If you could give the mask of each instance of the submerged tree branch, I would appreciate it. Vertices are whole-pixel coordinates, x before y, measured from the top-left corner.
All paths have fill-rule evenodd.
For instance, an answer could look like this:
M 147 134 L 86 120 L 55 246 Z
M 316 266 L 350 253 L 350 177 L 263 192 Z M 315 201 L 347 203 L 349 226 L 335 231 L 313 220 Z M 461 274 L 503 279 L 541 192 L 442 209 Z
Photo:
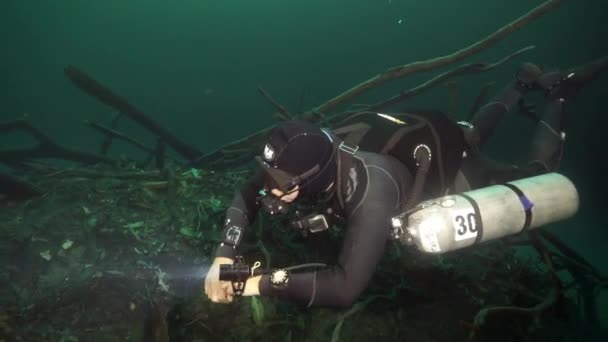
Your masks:
M 282 120 L 287 120 L 291 119 L 292 116 L 286 108 L 275 100 L 266 90 L 261 87 L 263 86 L 258 86 L 258 90 L 271 104 L 278 112 L 277 111 L 277 116 Z
M 134 145 L 142 150 L 150 153 L 154 153 L 154 148 L 149 147 L 145 145 L 141 142 L 135 139 L 130 137 L 125 134 L 114 129 L 110 128 L 98 123 L 85 120 L 84 123 L 99 131 L 107 137 L 116 138 L 124 141 Z
M 163 139 L 171 147 L 178 153 L 188 160 L 194 160 L 203 154 L 192 146 L 187 144 L 162 125 L 152 119 L 140 110 L 130 104 L 127 100 L 95 80 L 83 71 L 71 65 L 64 69 L 65 75 L 81 90 L 105 104 L 118 110 L 123 114 L 139 124 L 144 128 Z
M 517 51 L 493 63 L 478 63 L 463 65 L 439 75 L 411 89 L 402 91 L 400 94 L 386 100 L 370 105 L 357 105 L 357 109 L 353 111 L 335 114 L 325 117 L 320 113 L 312 113 L 304 114 L 303 119 L 315 123 L 320 121 L 329 126 L 335 125 L 343 118 L 364 111 L 370 111 L 377 110 L 413 97 L 438 85 L 442 82 L 450 78 L 470 73 L 477 73 L 489 71 L 505 63 L 519 55 L 534 48 L 534 46 L 528 46 Z M 238 140 L 225 145 L 214 151 L 192 162 L 192 165 L 199 165 L 208 164 L 213 165 L 220 161 L 230 167 L 240 162 L 250 160 L 253 156 L 253 151 L 255 147 L 259 145 L 263 138 L 274 126 L 271 126 Z M 232 150 L 241 153 L 240 158 L 226 159 L 226 155 Z
M 107 135 L 103 142 L 102 142 L 100 150 L 102 155 L 106 155 L 112 143 L 112 136 L 108 135 Z M 122 116 L 122 113 L 118 112 L 114 117 L 111 122 L 111 124 L 110 128 L 112 129 L 116 129 L 119 121 Z
M 341 104 L 350 100 L 373 88 L 390 81 L 417 73 L 429 71 L 456 63 L 481 51 L 495 44 L 509 35 L 529 24 L 529 23 L 562 4 L 565 0 L 548 0 L 517 19 L 509 23 L 485 38 L 465 48 L 448 55 L 423 61 L 416 62 L 401 66 L 394 67 L 365 81 L 346 91 L 314 109 L 316 111 L 323 113 L 327 113 Z
M 538 321 L 542 313 L 554 306 L 558 304 L 559 301 L 563 299 L 563 287 L 555 269 L 549 252 L 537 236 L 537 232 L 530 232 L 529 234 L 532 244 L 539 254 L 548 268 L 555 287 L 550 292 L 543 301 L 532 307 L 527 308 L 514 306 L 494 306 L 481 309 L 475 316 L 471 332 L 469 336 L 470 340 L 476 340 L 487 321 L 489 317 L 502 316 L 506 318 L 512 318 L 515 316 L 524 316 L 530 318 L 531 321 Z
M 37 140 L 39 144 L 33 147 L 22 148 L 0 149 L 0 161 L 8 163 L 13 163 L 38 158 L 53 158 L 74 161 L 89 164 L 102 163 L 115 164 L 116 161 L 101 155 L 91 153 L 59 145 L 44 133 L 22 118 L 17 120 L 0 123 L 0 132 L 6 132 L 19 130 L 28 132 Z
M 371 105 L 366 108 L 359 108 L 357 111 L 342 113 L 330 116 L 331 120 L 335 120 L 336 116 L 346 116 L 363 111 L 373 111 L 380 110 L 399 103 L 411 98 L 431 89 L 445 81 L 451 78 L 468 74 L 473 74 L 486 72 L 498 67 L 523 53 L 535 48 L 535 46 L 527 46 L 493 63 L 474 63 L 462 65 L 438 75 L 415 87 L 408 90 L 403 90 L 401 93 L 390 98 Z
M 469 337 L 472 341 L 479 337 L 479 329 L 485 325 L 489 317 L 500 316 L 507 318 L 513 318 L 513 316 L 524 316 L 533 319 L 537 319 L 541 313 L 552 307 L 557 301 L 559 297 L 559 293 L 554 288 L 543 301 L 533 307 L 527 308 L 512 306 L 497 306 L 485 308 L 478 312 L 474 319 L 473 329 Z

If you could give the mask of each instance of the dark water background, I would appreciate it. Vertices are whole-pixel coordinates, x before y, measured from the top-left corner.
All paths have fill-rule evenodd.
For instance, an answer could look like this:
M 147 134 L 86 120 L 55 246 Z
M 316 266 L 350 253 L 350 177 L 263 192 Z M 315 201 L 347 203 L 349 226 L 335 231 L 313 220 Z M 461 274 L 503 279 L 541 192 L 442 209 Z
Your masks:
M 423 1 L 401 0 L 311 0 L 304 1 L 254 0 L 190 0 L 170 1 L 148 0 L 63 1 L 5 0 L 0 2 L 0 120 L 9 120 L 28 112 L 33 123 L 64 144 L 97 150 L 101 138 L 81 124 L 83 120 L 109 122 L 113 111 L 80 92 L 63 77 L 63 68 L 69 64 L 82 68 L 188 141 L 204 150 L 212 149 L 272 124 L 272 110 L 255 88 L 261 84 L 290 110 L 309 109 L 389 67 L 448 54 L 477 41 L 541 3 L 537 0 L 441 0 Z M 512 62 L 486 74 L 458 78 L 459 93 L 456 117 L 463 118 L 481 86 L 488 81 L 497 81 L 494 91 L 511 80 L 520 62 L 531 61 L 543 66 L 565 68 L 608 54 L 608 2 L 604 0 L 570 1 L 485 51 L 463 62 L 493 62 L 529 44 L 537 47 Z M 579 95 L 570 109 L 570 126 L 562 171 L 577 184 L 581 197 L 581 208 L 577 217 L 552 228 L 603 272 L 608 273 L 607 253 L 608 231 L 605 218 L 605 139 L 607 128 L 608 72 L 604 74 Z M 532 127 L 520 118 L 510 117 L 500 129 L 488 151 L 509 160 L 517 161 L 525 150 Z M 437 73 L 428 73 L 393 82 L 354 102 L 358 103 L 382 99 L 400 89 L 413 87 Z M 410 102 L 411 106 L 449 109 L 448 89 L 441 87 Z M 19 133 L 0 139 L 0 146 L 27 143 L 31 140 Z M 122 125 L 122 129 L 147 142 L 152 138 L 140 129 Z M 114 154 L 136 152 L 115 143 Z M 599 305 L 608 307 L 608 295 L 604 295 Z M 608 322 L 608 313 L 603 313 L 603 322 Z

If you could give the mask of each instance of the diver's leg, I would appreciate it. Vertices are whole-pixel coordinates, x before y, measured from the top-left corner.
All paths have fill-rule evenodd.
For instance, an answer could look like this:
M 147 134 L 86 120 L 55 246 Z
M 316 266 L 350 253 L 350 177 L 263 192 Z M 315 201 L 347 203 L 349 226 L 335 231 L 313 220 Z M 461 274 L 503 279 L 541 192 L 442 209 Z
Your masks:
M 518 167 L 490 159 L 475 151 L 475 145 L 470 145 L 469 157 L 465 158 L 460 171 L 464 177 L 465 187 L 472 189 L 497 184 L 556 170 L 559 166 L 565 138 L 565 118 L 564 107 L 583 87 L 597 77 L 600 72 L 608 68 L 608 55 L 569 70 L 548 72 L 538 76 L 532 64 L 522 70 L 528 72 L 520 73 L 518 79 L 520 88 L 544 90 L 547 102 L 544 107 L 542 117 L 538 119 L 536 131 L 529 152 L 529 164 L 524 167 Z M 465 130 L 465 135 L 474 136 L 477 130 L 478 138 L 485 137 L 481 144 L 488 139 L 504 113 L 488 109 L 480 110 L 473 121 L 476 126 Z M 509 103 L 514 104 L 522 97 L 517 95 L 517 87 L 512 91 L 513 85 L 509 85 L 502 93 Z
M 559 167 L 563 150 L 563 145 L 566 135 L 564 131 L 564 113 L 565 99 L 549 100 L 545 105 L 542 117 L 538 123 L 536 129 L 531 145 L 529 155 L 530 164 L 528 166 L 531 173 L 540 173 L 554 171 Z
M 529 153 L 529 163 L 521 167 L 490 159 L 480 153 L 475 153 L 463 160 L 461 171 L 472 188 L 478 188 L 533 176 L 556 170 L 559 166 L 563 149 L 563 143 L 565 139 L 564 126 L 564 112 L 565 100 L 560 99 L 556 100 L 550 100 L 545 104 L 543 114 L 538 122 Z
M 527 91 L 535 87 L 537 79 L 542 73 L 541 69 L 531 63 L 524 63 L 517 73 L 517 79 L 503 88 L 493 100 L 482 107 L 474 116 L 471 121 L 472 127 L 468 127 L 473 130 L 466 133 L 470 144 L 478 148 L 484 145 L 493 134 L 497 126 L 502 119 L 515 105 L 519 104 L 522 98 Z
M 540 76 L 537 82 L 540 87 L 545 90 L 546 101 L 542 117 L 538 123 L 530 149 L 528 170 L 533 173 L 551 172 L 557 169 L 561 160 L 563 149 L 563 144 L 566 137 L 565 130 L 565 107 L 581 90 L 585 86 L 595 79 L 599 73 L 608 67 L 608 56 L 593 61 L 562 72 L 556 71 L 546 73 Z

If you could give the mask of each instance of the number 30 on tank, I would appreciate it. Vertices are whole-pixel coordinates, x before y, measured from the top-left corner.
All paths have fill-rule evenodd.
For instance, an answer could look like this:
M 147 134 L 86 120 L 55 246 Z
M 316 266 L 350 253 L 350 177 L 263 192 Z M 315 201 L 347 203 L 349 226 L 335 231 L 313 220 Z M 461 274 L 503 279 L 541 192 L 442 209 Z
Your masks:
M 478 232 L 477 225 L 477 218 L 474 212 L 460 212 L 453 216 L 453 220 L 455 231 L 455 240 L 457 241 L 464 240 L 477 237 Z

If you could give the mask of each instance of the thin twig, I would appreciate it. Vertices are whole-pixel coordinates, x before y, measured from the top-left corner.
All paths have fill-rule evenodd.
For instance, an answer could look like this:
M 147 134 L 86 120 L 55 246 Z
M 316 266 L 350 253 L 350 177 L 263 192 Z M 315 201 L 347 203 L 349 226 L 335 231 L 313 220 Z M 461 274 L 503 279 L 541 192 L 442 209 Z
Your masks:
M 104 156 L 75 149 L 60 145 L 54 141 L 47 135 L 24 119 L 18 119 L 16 120 L 0 123 L 0 132 L 21 131 L 29 132 L 38 142 L 38 146 L 23 148 L 0 149 L 0 161 L 10 163 L 18 162 L 38 158 L 53 158 L 74 161 L 88 164 L 103 163 L 114 165 L 115 161 Z
M 366 299 L 362 301 L 357 303 L 345 313 L 341 315 L 333 331 L 331 342 L 338 342 L 341 330 L 344 323 L 345 319 L 364 309 L 368 304 L 377 299 L 386 299 L 390 300 L 394 298 L 400 286 L 396 286 L 389 294 L 385 295 L 373 295 Z
M 277 114 L 281 120 L 289 120 L 292 116 L 286 108 L 275 100 L 264 88 L 263 90 L 262 85 L 258 86 L 258 90 L 271 104 L 278 112 Z
M 101 124 L 85 120 L 84 123 L 101 132 L 107 137 L 111 137 L 119 139 L 130 143 L 144 151 L 151 153 L 154 153 L 154 148 L 149 147 L 145 145 L 141 142 L 131 137 L 130 137 L 123 133 L 111 128 L 105 126 Z
M 114 108 L 140 125 L 144 128 L 160 137 L 178 153 L 188 160 L 194 160 L 203 154 L 196 148 L 187 144 L 167 129 L 164 125 L 160 124 L 131 104 L 127 100 L 96 80 L 80 69 L 70 65 L 65 68 L 64 73 L 72 83 L 84 92 L 105 104 Z
M 477 338 L 480 328 L 485 325 L 489 317 L 501 314 L 506 316 L 521 315 L 535 318 L 554 304 L 558 300 L 559 294 L 554 288 L 547 297 L 541 303 L 529 308 L 510 306 L 497 306 L 485 308 L 479 311 L 475 316 L 471 334 L 469 339 L 473 339 Z
M 104 140 L 101 145 L 100 151 L 102 155 L 106 155 L 106 154 L 110 147 L 112 143 L 112 136 L 107 136 Z M 120 118 L 122 117 L 122 113 L 118 112 L 114 117 L 111 122 L 111 124 L 110 128 L 115 129 L 118 127 L 118 123 Z
M 503 315 L 509 317 L 517 315 L 530 317 L 536 321 L 543 312 L 552 307 L 563 297 L 563 286 L 556 272 L 549 252 L 537 236 L 537 232 L 529 232 L 530 239 L 534 247 L 538 252 L 549 269 L 552 279 L 554 283 L 554 287 L 544 300 L 533 307 L 527 308 L 512 306 L 495 306 L 481 309 L 475 316 L 469 338 L 472 340 L 478 339 L 478 335 L 490 316 Z

